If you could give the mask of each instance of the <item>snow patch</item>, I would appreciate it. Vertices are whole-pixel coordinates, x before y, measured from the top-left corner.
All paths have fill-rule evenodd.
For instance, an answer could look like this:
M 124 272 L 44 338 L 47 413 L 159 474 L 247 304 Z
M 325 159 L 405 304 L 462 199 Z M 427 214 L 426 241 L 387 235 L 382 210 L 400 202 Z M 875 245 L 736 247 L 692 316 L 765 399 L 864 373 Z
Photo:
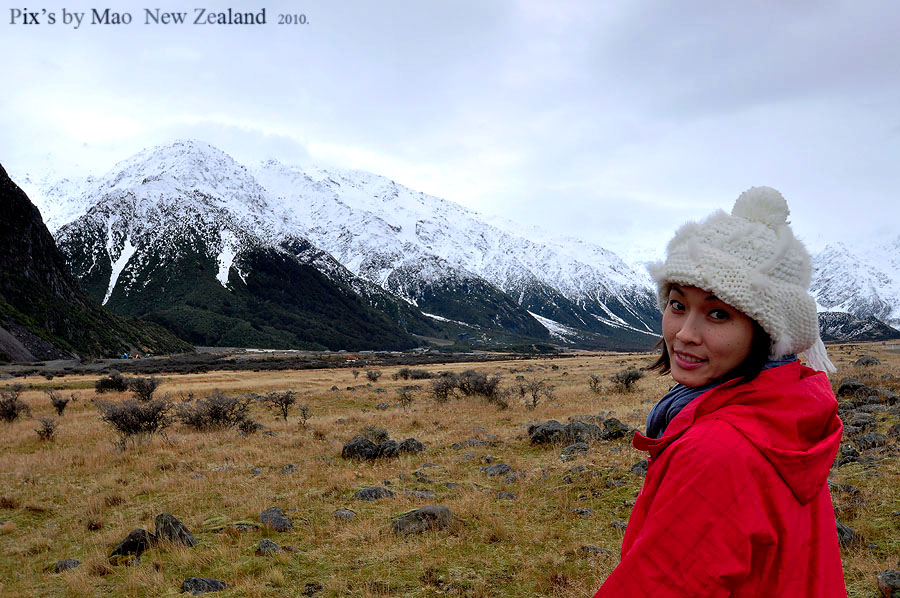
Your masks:
M 575 330 L 551 319 L 539 315 L 531 311 L 527 312 L 548 330 L 551 336 L 570 344 L 574 344 L 574 341 L 570 339 L 579 337 L 579 333 Z
M 233 262 L 236 255 L 237 238 L 232 232 L 226 229 L 222 233 L 222 249 L 217 258 L 218 270 L 216 277 L 222 286 L 227 288 L 228 276 Z M 241 276 L 242 280 L 245 278 Z
M 118 278 L 130 259 L 136 251 L 136 247 L 131 244 L 130 240 L 126 238 L 121 252 L 116 260 L 112 264 L 112 270 L 107 292 L 102 302 L 102 306 L 107 303 L 116 285 Z M 110 257 L 112 258 L 111 249 L 108 245 L 108 251 L 110 251 Z M 109 237 L 111 240 L 111 233 Z

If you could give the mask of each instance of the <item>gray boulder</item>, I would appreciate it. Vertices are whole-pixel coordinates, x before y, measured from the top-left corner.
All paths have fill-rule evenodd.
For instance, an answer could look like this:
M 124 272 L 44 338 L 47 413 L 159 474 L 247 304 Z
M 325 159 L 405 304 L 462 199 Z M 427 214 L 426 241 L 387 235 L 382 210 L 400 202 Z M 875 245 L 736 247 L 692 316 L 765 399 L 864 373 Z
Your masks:
M 382 487 L 368 487 L 355 493 L 354 498 L 361 500 L 370 501 L 394 497 L 394 493 L 386 488 Z
M 451 524 L 453 519 L 451 511 L 447 507 L 431 505 L 419 508 L 402 515 L 393 521 L 392 528 L 395 534 L 399 536 L 405 536 L 410 534 L 421 533 L 430 530 L 439 530 L 447 527 Z
M 378 458 L 391 458 L 399 455 L 399 444 L 395 441 L 391 440 L 387 440 L 378 445 Z
M 589 508 L 585 507 L 576 507 L 569 510 L 578 517 L 583 518 L 588 518 L 594 515 L 595 511 Z
M 603 431 L 599 426 L 577 420 L 564 425 L 555 420 L 550 420 L 542 424 L 529 426 L 528 431 L 531 444 L 575 443 L 582 442 L 586 443 L 603 437 Z
M 221 591 L 227 589 L 229 585 L 219 579 L 191 577 L 184 581 L 181 587 L 181 592 L 185 593 L 189 593 L 194 596 L 200 595 L 206 593 Z
M 173 516 L 167 513 L 161 513 L 155 518 L 156 540 L 166 540 L 178 544 L 182 544 L 189 547 L 195 546 L 197 542 L 194 536 L 183 523 Z
M 481 471 L 488 475 L 490 477 L 492 477 L 509 474 L 511 472 L 511 468 L 508 464 L 502 463 L 486 466 L 481 468 Z
M 840 547 L 847 547 L 856 543 L 860 540 L 857 535 L 853 530 L 836 519 L 836 524 Z
M 341 456 L 345 459 L 370 460 L 376 459 L 379 455 L 379 446 L 370 440 L 362 437 L 355 437 L 343 446 Z
M 881 364 L 880 360 L 872 356 L 862 356 L 852 364 L 855 366 L 860 367 L 867 367 L 879 365 Z
M 356 513 L 350 510 L 346 509 L 339 509 L 334 512 L 332 516 L 340 521 L 350 521 L 356 517 Z
M 635 475 L 646 476 L 649 464 L 649 462 L 646 458 L 632 465 L 631 472 L 635 474 Z
M 880 573 L 876 576 L 879 591 L 883 598 L 900 598 L 900 571 L 894 570 L 887 570 Z
M 282 532 L 293 530 L 292 522 L 284 515 L 283 509 L 276 507 L 271 507 L 259 513 L 259 519 L 261 523 L 277 531 Z
M 135 529 L 115 547 L 109 558 L 114 564 L 131 564 L 133 560 L 126 557 L 138 557 L 144 552 L 149 549 L 155 540 L 155 536 L 143 529 Z
M 603 422 L 603 427 L 599 437 L 604 440 L 613 440 L 625 437 L 631 430 L 630 428 L 615 418 L 609 418 Z
M 81 565 L 81 561 L 73 559 L 64 559 L 56 563 L 53 569 L 54 573 L 58 574 L 63 572 L 77 567 Z
M 501 500 L 515 500 L 516 496 L 514 493 L 506 491 L 499 491 L 497 494 L 497 498 Z
M 400 443 L 398 449 L 401 454 L 407 453 L 410 454 L 416 454 L 425 450 L 424 444 L 414 438 L 407 438 Z
M 866 433 L 856 439 L 856 443 L 860 450 L 869 450 L 887 445 L 889 441 L 885 435 L 878 433 Z
M 256 552 L 257 555 L 262 556 L 270 556 L 278 553 L 282 551 L 281 546 L 269 539 L 262 539 L 260 542 Z

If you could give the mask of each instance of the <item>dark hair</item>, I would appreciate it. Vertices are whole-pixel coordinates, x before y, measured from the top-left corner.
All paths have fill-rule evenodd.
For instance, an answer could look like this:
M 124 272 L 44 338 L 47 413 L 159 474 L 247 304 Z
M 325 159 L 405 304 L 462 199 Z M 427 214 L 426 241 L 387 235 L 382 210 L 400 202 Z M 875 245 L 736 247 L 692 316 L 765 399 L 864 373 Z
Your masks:
M 768 360 L 771 341 L 769 334 L 754 320 L 751 347 L 747 358 L 733 370 L 723 377 L 722 381 L 741 377 L 739 384 L 748 383 L 757 377 Z M 660 338 L 655 347 L 661 350 L 661 353 L 655 362 L 647 369 L 658 370 L 660 375 L 668 374 L 671 370 L 671 363 L 664 337 Z

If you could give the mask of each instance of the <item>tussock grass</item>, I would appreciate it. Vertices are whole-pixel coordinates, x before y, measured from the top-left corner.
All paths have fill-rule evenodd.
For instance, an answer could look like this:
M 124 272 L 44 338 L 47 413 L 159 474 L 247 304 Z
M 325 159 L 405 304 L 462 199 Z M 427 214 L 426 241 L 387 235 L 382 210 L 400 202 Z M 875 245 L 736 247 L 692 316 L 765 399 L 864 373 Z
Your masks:
M 672 380 L 651 374 L 635 382 L 631 392 L 619 392 L 608 379 L 619 370 L 651 364 L 653 357 L 642 354 L 596 354 L 575 357 L 423 366 L 433 374 L 474 369 L 488 376 L 502 375 L 501 388 L 513 388 L 517 376 L 553 385 L 553 395 L 529 410 L 521 396 L 509 395 L 509 408 L 502 410 L 478 395 L 439 403 L 432 398 L 430 380 L 392 379 L 403 366 L 377 368 L 382 374 L 374 383 L 345 369 L 260 372 L 214 372 L 162 376 L 156 396 L 203 398 L 216 389 L 230 395 L 295 390 L 299 403 L 309 405 L 309 421 L 303 426 L 295 409 L 286 421 L 262 404 L 253 403 L 250 413 L 265 429 L 243 438 L 236 429 L 199 432 L 177 423 L 161 435 L 121 450 L 111 429 L 99 420 L 93 389 L 98 376 L 56 376 L 50 384 L 42 377 L 25 378 L 21 398 L 31 407 L 32 415 L 0 426 L 0 592 L 12 596 L 178 596 L 181 582 L 189 576 L 218 577 L 232 586 L 220 596 L 297 596 L 313 583 L 318 596 L 589 596 L 616 565 L 623 532 L 609 522 L 626 521 L 643 478 L 631 473 L 631 466 L 644 457 L 625 440 L 593 443 L 588 454 L 562 462 L 560 448 L 530 446 L 527 425 L 604 413 L 642 430 L 649 407 L 669 388 Z M 834 481 L 859 487 L 861 505 L 835 499 L 848 524 L 865 538 L 863 545 L 844 551 L 844 567 L 851 596 L 874 596 L 875 573 L 897 565 L 900 500 L 892 490 L 900 480 L 897 457 L 885 456 L 876 468 L 850 465 L 834 471 Z M 133 528 L 153 529 L 156 514 L 171 512 L 189 527 L 200 543 L 192 549 L 165 544 L 149 549 L 135 567 L 112 567 L 106 557 Z M 832 347 L 831 355 L 840 369 L 835 382 L 848 375 L 869 376 L 873 385 L 897 388 L 897 379 L 882 381 L 882 373 L 900 377 L 900 356 L 875 345 Z M 369 425 L 383 428 L 398 442 L 411 436 L 425 443 L 426 452 L 362 463 L 340 459 L 342 445 Z M 451 528 L 398 539 L 390 529 L 393 518 L 424 504 L 445 504 L 457 518 Z M 51 443 L 39 441 L 34 432 L 36 418 L 56 415 L 45 389 L 74 393 Z M 294 530 L 280 533 L 264 527 L 238 532 L 227 524 L 256 521 L 262 509 L 280 506 L 293 523 Z M 488 457 L 511 466 L 521 477 L 509 483 L 481 472 Z M 395 492 L 396 498 L 369 502 L 352 498 L 357 489 L 383 485 Z M 262 537 L 300 550 L 265 558 L 254 554 Z M 84 565 L 56 576 L 45 569 L 65 557 L 81 560 Z M 851 364 L 863 353 L 881 358 L 882 366 L 858 368 Z M 398 388 L 418 384 L 406 409 L 398 404 Z M 357 518 L 344 523 L 331 516 L 339 507 L 355 511 Z M 452 444 L 473 438 L 498 444 L 453 449 Z M 611 553 L 585 557 L 578 548 L 590 543 Z M 899 418 L 880 414 L 876 430 L 883 433 Z M 416 499 L 405 492 L 429 489 L 435 499 Z M 593 517 L 580 518 L 570 510 L 581 506 L 595 510 Z M 103 400 L 124 401 L 131 393 L 104 393 Z M 596 393 L 589 388 L 591 374 L 604 381 Z M 514 492 L 516 500 L 499 500 L 498 491 Z

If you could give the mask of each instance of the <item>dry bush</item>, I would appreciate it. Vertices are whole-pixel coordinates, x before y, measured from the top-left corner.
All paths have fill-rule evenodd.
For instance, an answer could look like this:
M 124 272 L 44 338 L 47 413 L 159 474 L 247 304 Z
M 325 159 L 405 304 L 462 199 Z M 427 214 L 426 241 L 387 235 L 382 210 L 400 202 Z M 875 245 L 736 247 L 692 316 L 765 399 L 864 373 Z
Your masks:
M 57 421 L 51 418 L 40 417 L 39 419 L 40 427 L 36 429 L 36 433 L 41 441 L 48 441 L 52 440 L 57 428 Z
M 137 441 L 145 440 L 154 434 L 163 432 L 173 422 L 171 402 L 166 399 L 158 399 L 145 402 L 130 399 L 120 403 L 104 402 L 100 401 L 96 402 L 100 415 L 100 419 L 111 426 L 120 435 L 120 447 L 124 449 L 128 440 Z
M 376 444 L 379 444 L 388 440 L 389 440 L 389 432 L 384 428 L 374 425 L 370 425 L 363 428 L 357 435 L 358 436 L 369 440 Z
M 302 428 L 306 429 L 308 424 L 309 419 L 311 415 L 310 407 L 306 404 L 300 404 L 298 407 L 299 415 L 300 413 L 299 423 Z
M 536 408 L 543 398 L 549 401 L 553 399 L 553 386 L 549 384 L 546 380 L 529 379 L 522 379 L 517 385 L 513 387 L 512 392 L 518 395 L 524 402 L 527 409 L 532 410 Z
M 644 377 L 644 371 L 632 366 L 613 374 L 610 378 L 617 390 L 624 392 L 630 392 L 637 381 Z
M 128 388 L 128 379 L 123 376 L 118 371 L 112 371 L 108 376 L 100 378 L 96 381 L 95 386 L 96 392 L 101 394 L 107 392 L 125 392 Z
M 27 404 L 19 399 L 20 392 L 24 389 L 21 385 L 14 385 L 0 390 L 0 419 L 7 422 L 13 422 L 19 417 L 24 414 L 30 414 L 30 409 Z
M 414 386 L 404 386 L 396 391 L 399 397 L 398 401 L 405 411 L 413 404 L 414 400 L 413 392 L 418 388 Z
M 601 376 L 591 374 L 589 378 L 588 384 L 591 391 L 598 395 L 600 395 L 603 391 L 602 384 L 602 380 Z
M 391 377 L 395 380 L 401 379 L 406 380 L 413 380 L 430 379 L 435 377 L 434 374 L 426 370 L 420 369 L 402 368 Z
M 375 382 L 379 379 L 382 374 L 382 372 L 378 370 L 366 370 L 366 376 L 371 382 Z
M 282 391 L 273 391 L 268 393 L 263 399 L 264 403 L 281 414 L 284 420 L 287 421 L 288 416 L 290 409 L 297 401 L 297 396 L 295 391 L 291 390 L 286 390 Z
M 256 430 L 251 423 L 244 424 L 249 418 L 251 398 L 240 396 L 228 396 L 218 390 L 214 390 L 207 398 L 179 404 L 177 410 L 177 418 L 185 425 L 198 431 L 206 431 L 224 429 L 244 425 L 241 431 L 245 433 L 251 433 Z
M 70 395 L 70 397 L 66 398 L 59 394 L 54 390 L 47 390 L 46 393 L 47 393 L 52 405 L 57 410 L 57 415 L 61 417 L 67 405 L 74 395 Z
M 443 403 L 456 396 L 457 383 L 455 374 L 444 372 L 437 378 L 432 381 L 432 393 L 434 397 L 438 402 Z
M 156 390 L 162 382 L 158 378 L 154 377 L 147 378 L 143 377 L 128 378 L 128 388 L 132 393 L 133 397 L 138 400 L 145 402 L 151 401 Z

